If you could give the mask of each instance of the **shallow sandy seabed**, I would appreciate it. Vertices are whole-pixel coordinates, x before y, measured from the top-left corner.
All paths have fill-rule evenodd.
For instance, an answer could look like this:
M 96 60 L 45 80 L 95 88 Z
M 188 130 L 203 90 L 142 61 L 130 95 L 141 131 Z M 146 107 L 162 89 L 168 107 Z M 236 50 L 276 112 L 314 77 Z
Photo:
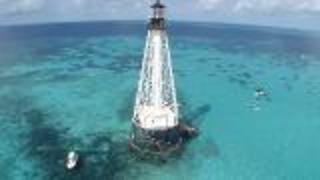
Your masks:
M 201 132 L 200 136 L 188 143 L 182 156 L 170 158 L 166 163 L 158 163 L 143 161 L 136 158 L 129 152 L 127 138 L 130 131 L 130 121 L 144 42 L 144 37 L 140 33 L 119 34 L 110 36 L 109 29 L 105 34 L 75 35 L 64 35 L 63 31 L 59 36 L 51 37 L 42 36 L 31 38 L 16 36 L 22 39 L 12 37 L 0 43 L 0 175 L 0 179 L 20 180 L 31 179 L 35 180 L 54 179 L 60 180 L 85 179 L 152 179 L 156 180 L 169 179 L 233 180 L 238 179 L 283 180 L 320 179 L 318 168 L 320 144 L 315 138 L 320 136 L 320 60 L 320 55 L 316 47 L 320 47 L 320 38 L 310 37 L 307 32 L 291 33 L 284 30 L 254 29 L 229 26 L 223 27 L 211 25 L 204 26 L 187 24 L 177 24 L 172 27 L 171 40 L 173 63 L 181 111 Z M 77 149 L 84 158 L 79 171 L 68 172 L 63 169 L 63 158 L 69 149 Z M 262 88 L 268 95 L 256 99 L 255 90 Z M 118 29 L 117 25 L 111 24 L 109 28 Z M 191 28 L 186 32 L 182 30 L 186 27 Z

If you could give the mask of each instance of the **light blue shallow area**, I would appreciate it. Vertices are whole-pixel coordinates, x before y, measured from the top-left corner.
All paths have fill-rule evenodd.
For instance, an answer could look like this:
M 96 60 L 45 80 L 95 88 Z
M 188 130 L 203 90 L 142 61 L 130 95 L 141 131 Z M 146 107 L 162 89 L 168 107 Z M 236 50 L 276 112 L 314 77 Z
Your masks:
M 22 28 L 5 28 L 0 31 L 0 53 L 0 180 L 87 179 L 129 179 L 178 180 L 182 179 L 207 180 L 315 180 L 320 178 L 319 164 L 320 160 L 320 83 L 320 39 L 318 35 L 290 30 L 203 24 L 184 24 L 172 25 L 171 34 L 172 59 L 182 115 L 200 129 L 200 135 L 188 143 L 182 155 L 170 158 L 166 163 L 159 163 L 137 160 L 128 150 L 127 138 L 130 131 L 130 122 L 144 43 L 143 23 L 121 24 L 105 23 L 109 30 L 104 33 L 85 34 L 86 30 L 73 34 L 66 33 L 77 27 L 70 25 L 65 29 L 34 27 Z M 69 149 L 76 149 L 84 156 L 83 165 L 77 172 L 66 172 L 63 167 L 63 158 Z M 264 97 L 255 98 L 255 90 L 262 88 L 268 94 Z M 77 24 L 77 26 L 102 28 L 96 24 Z M 114 31 L 125 31 L 131 29 L 130 33 L 118 34 Z M 53 37 L 51 31 L 62 31 Z

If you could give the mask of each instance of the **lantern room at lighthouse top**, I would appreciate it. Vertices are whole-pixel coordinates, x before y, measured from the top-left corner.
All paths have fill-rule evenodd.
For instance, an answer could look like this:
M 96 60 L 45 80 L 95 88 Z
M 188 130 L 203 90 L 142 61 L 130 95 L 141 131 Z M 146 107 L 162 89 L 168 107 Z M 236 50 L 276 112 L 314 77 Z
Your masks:
M 153 10 L 153 18 L 160 19 L 164 18 L 164 13 L 165 5 L 164 5 L 159 1 L 161 0 L 157 0 L 156 3 L 151 6 L 151 7 Z

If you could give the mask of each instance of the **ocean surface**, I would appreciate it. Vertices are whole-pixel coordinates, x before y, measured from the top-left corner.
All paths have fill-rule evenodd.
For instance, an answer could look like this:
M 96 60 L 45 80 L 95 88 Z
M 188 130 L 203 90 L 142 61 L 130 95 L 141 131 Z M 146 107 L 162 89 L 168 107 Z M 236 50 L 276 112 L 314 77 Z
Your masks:
M 131 125 L 130 123 L 146 34 L 146 22 L 118 22 L 75 23 L 34 25 L 0 27 L 0 180 L 183 180 L 320 180 L 320 124 L 320 32 L 312 32 L 288 29 L 221 24 L 169 22 L 169 31 L 172 59 L 182 120 L 187 119 L 200 130 L 200 135 L 188 143 L 181 155 L 171 157 L 165 162 L 156 162 L 136 159 L 129 151 L 127 140 Z M 73 149 L 79 151 L 83 159 L 81 166 L 77 171 L 67 172 L 64 168 L 63 162 L 66 152 Z M 265 92 L 264 96 L 256 97 L 257 89 Z

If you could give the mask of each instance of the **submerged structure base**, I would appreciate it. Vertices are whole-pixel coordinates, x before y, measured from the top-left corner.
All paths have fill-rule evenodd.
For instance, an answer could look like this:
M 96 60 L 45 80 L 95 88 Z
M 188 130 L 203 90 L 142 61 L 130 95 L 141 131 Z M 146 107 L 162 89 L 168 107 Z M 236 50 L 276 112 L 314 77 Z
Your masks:
M 192 138 L 198 135 L 198 130 L 192 126 L 182 123 L 176 127 L 171 129 L 159 131 L 155 131 L 145 130 L 135 126 L 133 127 L 133 131 L 131 136 L 129 139 L 129 146 L 131 150 L 137 153 L 143 158 L 153 158 L 158 157 L 162 159 L 167 157 L 172 154 L 181 152 L 185 143 Z

